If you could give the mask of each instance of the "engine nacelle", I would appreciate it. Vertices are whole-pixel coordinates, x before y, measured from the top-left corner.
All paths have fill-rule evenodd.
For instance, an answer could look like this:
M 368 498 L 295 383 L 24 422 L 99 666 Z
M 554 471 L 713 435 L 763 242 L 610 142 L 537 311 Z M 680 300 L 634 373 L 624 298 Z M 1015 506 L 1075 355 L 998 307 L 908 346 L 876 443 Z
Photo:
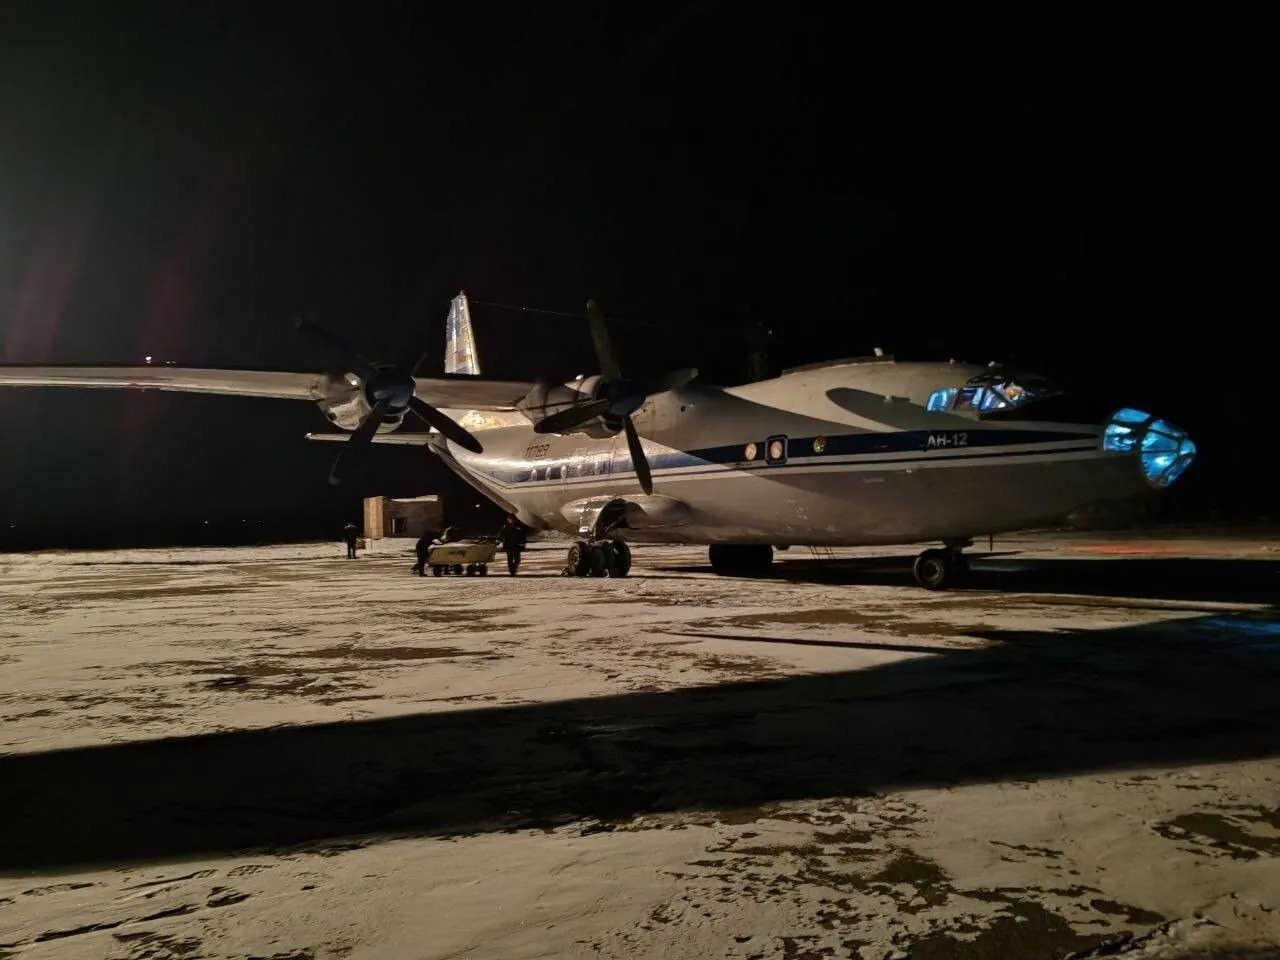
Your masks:
M 599 374 L 561 384 L 538 383 L 517 405 L 517 409 L 531 422 L 535 424 L 549 416 L 568 408 L 586 403 L 596 398 L 603 379 Z M 608 422 L 598 417 L 574 428 L 573 433 L 584 434 L 593 439 L 603 439 L 616 435 L 622 428 L 621 421 Z
M 340 377 L 327 376 L 320 387 L 316 403 L 326 418 L 338 428 L 349 431 L 355 431 L 372 409 L 365 392 L 363 380 L 353 372 Z M 396 416 L 387 418 L 377 429 L 378 433 L 390 432 L 400 428 L 406 413 L 402 411 Z

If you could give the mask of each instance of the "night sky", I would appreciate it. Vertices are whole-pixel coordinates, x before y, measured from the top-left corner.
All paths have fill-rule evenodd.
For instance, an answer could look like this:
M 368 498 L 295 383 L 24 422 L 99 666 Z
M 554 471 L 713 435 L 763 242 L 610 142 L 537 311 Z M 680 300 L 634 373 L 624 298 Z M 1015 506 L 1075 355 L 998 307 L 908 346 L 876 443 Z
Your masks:
M 438 371 L 447 300 L 463 286 L 476 301 L 576 312 L 591 295 L 628 324 L 616 333 L 627 373 L 694 364 L 711 383 L 744 379 L 747 326 L 762 320 L 776 331 L 773 367 L 886 349 L 904 359 L 1012 360 L 1050 375 L 1068 388 L 1155 410 L 1192 431 L 1202 456 L 1173 494 L 1174 513 L 1258 515 L 1276 507 L 1260 431 L 1274 387 L 1277 298 L 1273 73 L 1263 23 L 1213 13 L 1055 14 L 903 6 L 705 2 L 377 5 L 15 3 L 0 6 L 0 358 L 8 362 L 139 361 L 146 354 L 184 364 L 324 369 L 332 359 L 296 337 L 291 322 L 301 315 L 339 331 L 385 360 L 428 351 Z M 181 539 L 251 528 L 328 535 L 351 511 L 353 493 L 334 494 L 325 481 L 336 447 L 302 440 L 325 423 L 311 404 L 158 394 L 9 389 L 1 393 L 0 522 L 24 542 Z M 486 374 L 524 378 L 592 372 L 590 339 L 581 321 L 477 304 L 473 311 Z M 370 489 L 398 495 L 443 490 L 454 516 L 476 499 L 420 450 L 384 447 L 371 453 Z

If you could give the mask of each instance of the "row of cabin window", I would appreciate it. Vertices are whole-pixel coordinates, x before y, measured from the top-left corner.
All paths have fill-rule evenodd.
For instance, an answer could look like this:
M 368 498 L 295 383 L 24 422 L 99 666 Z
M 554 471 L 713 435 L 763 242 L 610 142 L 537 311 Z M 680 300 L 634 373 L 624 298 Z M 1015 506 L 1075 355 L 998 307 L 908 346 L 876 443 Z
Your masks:
M 584 459 L 561 464 L 551 464 L 544 467 L 537 467 L 528 472 L 519 472 L 516 478 L 517 482 L 566 479 L 608 474 L 607 460 Z M 624 469 L 630 465 L 626 460 L 618 465 Z

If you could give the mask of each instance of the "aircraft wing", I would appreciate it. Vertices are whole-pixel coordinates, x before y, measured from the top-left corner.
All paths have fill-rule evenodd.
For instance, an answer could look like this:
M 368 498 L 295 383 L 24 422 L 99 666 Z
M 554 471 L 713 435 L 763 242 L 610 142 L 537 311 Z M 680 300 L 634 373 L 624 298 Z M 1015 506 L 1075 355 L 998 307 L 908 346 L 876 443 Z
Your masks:
M 439 440 L 440 435 L 435 433 L 430 434 L 422 432 L 400 431 L 399 432 L 374 434 L 368 441 L 375 444 L 419 446 L 432 446 L 434 441 Z M 351 433 L 306 433 L 305 439 L 312 441 L 345 442 L 350 441 Z
M 163 365 L 71 365 L 0 365 L 0 387 L 55 387 L 154 390 L 286 399 L 321 401 L 336 392 L 349 392 L 353 387 L 330 374 L 250 369 L 197 368 Z M 533 386 L 532 382 L 487 380 L 479 377 L 460 375 L 415 379 L 415 395 L 428 403 L 443 408 L 505 411 L 515 409 L 515 405 Z
M 159 390 L 271 398 L 317 400 L 326 396 L 326 374 L 276 371 L 190 368 L 165 365 L 72 365 L 0 365 L 0 387 L 19 386 Z
M 536 384 L 532 381 L 503 381 L 486 379 L 471 375 L 445 375 L 434 378 L 415 377 L 415 394 L 418 398 L 438 407 L 450 409 L 497 411 L 511 411 L 516 409 L 516 404 L 530 392 Z

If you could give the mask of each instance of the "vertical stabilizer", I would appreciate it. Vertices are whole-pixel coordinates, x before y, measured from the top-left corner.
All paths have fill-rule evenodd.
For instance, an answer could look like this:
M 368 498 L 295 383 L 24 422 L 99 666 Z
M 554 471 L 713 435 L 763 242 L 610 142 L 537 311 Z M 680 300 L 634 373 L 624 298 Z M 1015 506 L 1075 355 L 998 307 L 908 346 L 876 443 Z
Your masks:
M 458 295 L 452 300 L 446 326 L 445 374 L 480 375 L 481 369 L 475 343 L 470 312 L 465 291 L 460 291 Z

